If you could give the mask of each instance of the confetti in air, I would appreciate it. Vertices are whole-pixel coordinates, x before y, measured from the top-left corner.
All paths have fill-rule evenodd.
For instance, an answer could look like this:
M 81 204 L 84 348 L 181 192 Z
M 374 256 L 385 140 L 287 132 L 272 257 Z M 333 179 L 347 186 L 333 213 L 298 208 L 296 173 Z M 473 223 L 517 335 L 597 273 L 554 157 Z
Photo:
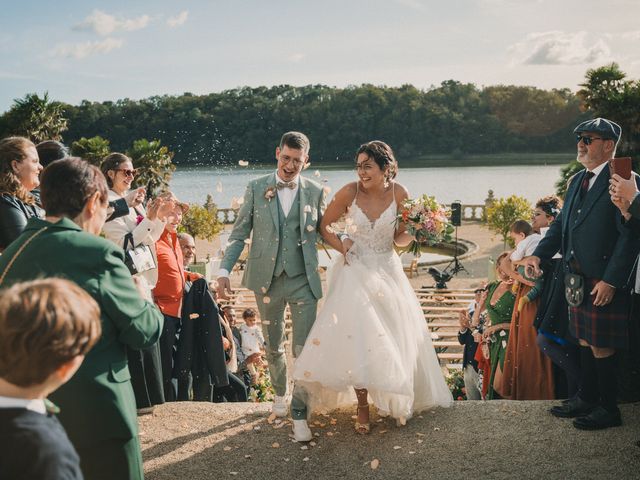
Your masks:
M 243 167 L 247 167 L 249 164 L 249 162 L 245 160 L 239 160 L 238 163 L 239 166 Z

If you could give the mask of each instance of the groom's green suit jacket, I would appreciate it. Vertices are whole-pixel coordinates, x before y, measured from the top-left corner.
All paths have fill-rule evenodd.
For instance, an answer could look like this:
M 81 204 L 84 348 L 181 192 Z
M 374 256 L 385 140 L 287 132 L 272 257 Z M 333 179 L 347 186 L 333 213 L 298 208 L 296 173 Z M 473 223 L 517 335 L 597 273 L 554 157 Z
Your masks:
M 278 203 L 275 172 L 248 182 L 243 204 L 240 209 L 226 248 L 221 268 L 231 272 L 245 246 L 245 240 L 250 239 L 250 248 L 242 284 L 256 293 L 266 294 L 272 281 L 279 249 L 282 242 L 279 222 Z M 300 240 L 308 283 L 315 297 L 320 299 L 322 295 L 321 281 L 318 271 L 318 258 L 317 243 L 320 224 L 325 207 L 325 195 L 323 187 L 315 181 L 299 176 Z

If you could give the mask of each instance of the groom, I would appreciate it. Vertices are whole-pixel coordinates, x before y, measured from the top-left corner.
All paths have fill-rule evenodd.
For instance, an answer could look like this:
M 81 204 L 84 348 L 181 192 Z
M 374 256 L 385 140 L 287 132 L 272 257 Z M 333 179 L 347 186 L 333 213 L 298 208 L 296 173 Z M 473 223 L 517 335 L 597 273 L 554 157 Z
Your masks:
M 299 175 L 307 163 L 310 144 L 306 135 L 298 132 L 288 132 L 283 135 L 276 150 L 277 172 L 250 181 L 226 248 L 218 279 L 218 298 L 228 298 L 225 293 L 230 292 L 229 274 L 247 242 L 250 247 L 242 285 L 254 291 L 262 322 L 262 329 L 267 344 L 266 349 L 271 379 L 276 393 L 272 411 L 276 416 L 283 417 L 287 415 L 287 372 L 284 342 L 285 338 L 284 312 L 287 304 L 290 308 L 293 325 L 292 351 L 295 358 L 300 353 L 316 317 L 317 300 L 323 295 L 318 271 L 317 236 L 326 201 L 322 185 Z M 307 423 L 306 392 L 300 387 L 294 387 L 291 408 L 294 435 L 297 441 L 310 441 L 312 436 Z

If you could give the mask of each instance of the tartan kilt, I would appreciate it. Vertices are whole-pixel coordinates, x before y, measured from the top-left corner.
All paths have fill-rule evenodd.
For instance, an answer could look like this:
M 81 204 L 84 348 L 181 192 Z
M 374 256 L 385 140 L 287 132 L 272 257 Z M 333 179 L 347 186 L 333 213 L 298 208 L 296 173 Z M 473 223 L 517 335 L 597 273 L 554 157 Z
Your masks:
M 627 349 L 629 337 L 630 295 L 626 290 L 616 289 L 612 302 L 605 306 L 593 306 L 594 297 L 589 294 L 600 280 L 584 277 L 585 287 L 584 300 L 579 307 L 569 307 L 569 330 L 575 338 L 584 340 L 591 346 L 604 348 Z

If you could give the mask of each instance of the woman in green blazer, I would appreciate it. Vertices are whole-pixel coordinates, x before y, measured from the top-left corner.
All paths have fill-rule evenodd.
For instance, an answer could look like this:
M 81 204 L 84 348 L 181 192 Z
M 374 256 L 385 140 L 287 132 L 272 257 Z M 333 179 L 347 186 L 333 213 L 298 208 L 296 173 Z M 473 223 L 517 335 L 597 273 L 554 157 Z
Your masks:
M 152 303 L 143 300 L 123 260 L 123 251 L 111 242 L 98 236 L 107 217 L 108 191 L 104 177 L 97 168 L 76 157 L 53 162 L 42 174 L 41 199 L 46 211 L 45 219 L 31 218 L 21 235 L 8 247 L 0 258 L 0 288 L 17 282 L 44 277 L 63 277 L 75 282 L 92 296 L 101 307 L 102 337 L 87 355 L 82 366 L 70 381 L 50 397 L 61 409 L 59 417 L 80 457 L 84 476 L 88 479 L 143 479 L 142 462 L 137 432 L 136 406 L 127 363 L 126 347 L 137 349 L 147 348 L 157 342 L 161 334 L 163 317 Z

